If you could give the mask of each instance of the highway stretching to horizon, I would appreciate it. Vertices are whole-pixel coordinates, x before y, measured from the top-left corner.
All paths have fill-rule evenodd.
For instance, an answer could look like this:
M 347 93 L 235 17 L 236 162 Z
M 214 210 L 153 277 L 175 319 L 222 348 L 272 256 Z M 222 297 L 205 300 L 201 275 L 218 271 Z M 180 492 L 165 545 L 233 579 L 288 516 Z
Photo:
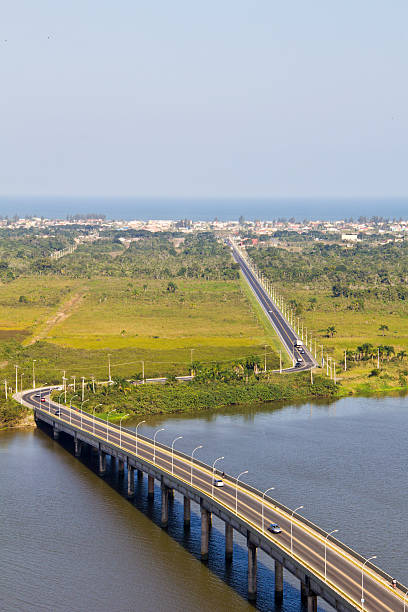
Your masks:
M 280 549 L 311 572 L 356 609 L 371 612 L 396 612 L 405 610 L 404 599 L 405 592 L 399 584 L 397 589 L 391 586 L 391 578 L 370 564 L 365 564 L 360 556 L 333 539 L 327 538 L 321 530 L 298 515 L 293 515 L 291 510 L 282 506 L 256 489 L 248 489 L 231 475 L 223 475 L 224 486 L 220 488 L 214 486 L 214 475 L 220 476 L 220 471 L 215 472 L 211 466 L 196 462 L 189 457 L 162 445 L 158 446 L 154 440 L 138 435 L 132 430 L 121 428 L 80 410 L 56 403 L 50 399 L 50 389 L 45 387 L 42 391 L 45 402 L 38 398 L 38 390 L 23 392 L 21 397 L 25 404 L 51 418 L 54 423 L 68 426 L 79 432 L 85 432 L 99 442 L 106 442 L 130 456 L 141 458 L 145 462 L 152 464 L 182 483 L 186 483 L 200 493 L 210 497 L 216 504 L 234 513 L 252 529 L 272 541 Z M 270 523 L 278 523 L 282 530 L 281 534 L 272 534 L 266 529 Z M 364 606 L 362 606 L 362 578 L 364 585 Z
M 297 367 L 293 366 L 284 370 L 286 372 L 303 371 L 312 369 L 318 365 L 306 346 L 302 347 L 304 352 L 301 353 L 295 343 L 300 340 L 295 331 L 285 318 L 268 293 L 262 285 L 248 263 L 244 258 L 232 240 L 231 239 L 230 244 L 235 261 L 239 264 L 243 275 L 249 286 L 262 308 L 268 320 L 275 330 L 281 342 L 289 357 L 295 364 L 297 359 L 302 359 L 301 365 Z

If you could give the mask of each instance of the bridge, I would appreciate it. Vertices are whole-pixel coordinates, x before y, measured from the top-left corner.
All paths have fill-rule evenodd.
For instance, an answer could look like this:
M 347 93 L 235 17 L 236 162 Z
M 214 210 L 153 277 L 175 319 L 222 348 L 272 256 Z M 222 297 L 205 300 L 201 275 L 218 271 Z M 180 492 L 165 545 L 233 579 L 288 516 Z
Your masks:
M 229 243 L 231 247 L 233 257 L 240 267 L 244 278 L 247 282 L 254 295 L 264 312 L 268 321 L 271 323 L 290 359 L 293 363 L 293 367 L 284 369 L 286 372 L 301 371 L 309 370 L 319 365 L 316 360 L 306 346 L 302 347 L 304 352 L 300 352 L 296 344 L 300 339 L 295 330 L 290 323 L 285 317 L 273 299 L 271 290 L 258 274 L 246 256 L 233 239 L 229 239 Z M 295 367 L 297 359 L 303 359 L 299 367 Z
M 72 442 L 75 454 L 78 458 L 84 450 L 94 453 L 101 476 L 106 472 L 106 456 L 117 459 L 120 471 L 127 472 L 127 486 L 129 498 L 135 495 L 135 476 L 148 479 L 148 496 L 154 496 L 155 481 L 161 485 L 161 524 L 166 529 L 169 520 L 168 505 L 170 496 L 176 491 L 184 497 L 184 523 L 187 528 L 190 522 L 191 501 L 199 506 L 201 514 L 201 556 L 204 562 L 209 557 L 209 533 L 212 515 L 219 517 L 225 524 L 225 555 L 228 562 L 232 559 L 234 530 L 246 538 L 248 553 L 248 599 L 256 599 L 257 581 L 257 552 L 261 549 L 275 561 L 275 601 L 283 599 L 284 570 L 299 578 L 301 597 L 309 612 L 316 612 L 318 596 L 340 611 L 395 612 L 405 610 L 407 588 L 398 582 L 393 588 L 390 576 L 353 550 L 299 514 L 283 505 L 267 494 L 269 490 L 262 492 L 217 469 L 223 457 L 216 459 L 213 465 L 204 464 L 194 456 L 200 447 L 194 448 L 191 457 L 153 439 L 142 436 L 135 431 L 116 425 L 77 409 L 56 403 L 51 398 L 51 387 L 17 393 L 14 398 L 33 410 L 37 425 L 49 431 L 55 439 L 66 435 Z M 281 533 L 271 533 L 267 527 L 276 522 L 282 529 Z M 217 487 L 214 479 L 222 479 L 223 487 Z

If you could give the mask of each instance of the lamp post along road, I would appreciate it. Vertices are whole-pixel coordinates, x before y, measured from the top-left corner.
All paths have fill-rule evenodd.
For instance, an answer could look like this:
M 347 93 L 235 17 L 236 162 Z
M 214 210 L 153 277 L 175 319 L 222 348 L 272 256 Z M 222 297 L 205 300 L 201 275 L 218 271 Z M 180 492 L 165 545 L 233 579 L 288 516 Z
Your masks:
M 138 451 L 138 427 L 147 421 L 144 420 L 140 422 L 139 422 L 136 427 L 135 430 L 135 454 L 137 457 Z
M 191 481 L 190 483 L 192 486 L 193 482 L 193 469 L 194 453 L 199 449 L 204 448 L 202 447 L 204 446 L 200 445 L 196 447 L 195 447 L 193 451 L 192 450 L 191 459 Z
M 214 481 L 215 465 L 217 462 L 224 459 L 224 456 L 217 458 L 214 462 L 212 466 L 212 482 L 211 495 L 213 499 L 214 497 Z
M 293 553 L 293 518 L 295 513 L 299 510 L 303 509 L 305 507 L 302 505 L 293 510 L 291 520 L 290 540 L 290 549 L 292 555 Z
M 364 562 L 362 566 L 361 585 L 361 599 L 362 609 L 364 612 L 364 605 L 365 601 L 364 594 L 364 573 L 365 565 L 370 561 L 377 558 L 377 556 L 375 555 L 369 558 Z
M 330 536 L 338 532 L 338 529 L 335 529 L 328 533 L 325 539 L 325 543 L 324 560 L 324 578 L 325 584 L 327 581 L 327 541 Z
M 235 508 L 235 512 L 237 516 L 238 514 L 238 482 L 240 477 L 248 473 L 248 470 L 244 470 L 246 471 L 241 472 L 236 479 L 236 489 Z
M 165 429 L 166 428 L 159 428 L 155 433 L 153 437 L 154 441 L 153 459 L 153 463 L 155 466 L 156 460 L 156 438 L 157 434 Z
M 183 438 L 183 436 L 177 436 L 173 441 L 171 445 L 172 452 L 171 455 L 171 470 L 172 476 L 174 473 L 174 445 L 176 441 Z
M 264 505 L 265 495 L 270 491 L 274 490 L 274 487 L 271 487 L 266 490 L 265 491 L 262 496 L 262 532 L 264 532 L 265 531 L 264 526 Z

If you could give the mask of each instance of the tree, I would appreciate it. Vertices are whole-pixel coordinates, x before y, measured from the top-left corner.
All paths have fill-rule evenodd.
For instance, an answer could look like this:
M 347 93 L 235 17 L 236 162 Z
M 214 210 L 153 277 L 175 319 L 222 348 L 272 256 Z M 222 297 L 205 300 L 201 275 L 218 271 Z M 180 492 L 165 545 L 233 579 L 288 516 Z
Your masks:
M 406 357 L 407 353 L 405 350 L 402 350 L 398 352 L 397 357 L 401 359 L 401 361 Z
M 337 331 L 334 325 L 332 325 L 327 328 L 327 337 L 333 337 L 337 332 Z
M 171 293 L 175 293 L 178 288 L 176 284 L 172 281 L 168 282 L 167 291 Z
M 385 331 L 389 331 L 389 327 L 385 324 L 381 324 L 379 327 L 379 331 L 383 332 L 382 333 L 383 338 L 385 334 Z

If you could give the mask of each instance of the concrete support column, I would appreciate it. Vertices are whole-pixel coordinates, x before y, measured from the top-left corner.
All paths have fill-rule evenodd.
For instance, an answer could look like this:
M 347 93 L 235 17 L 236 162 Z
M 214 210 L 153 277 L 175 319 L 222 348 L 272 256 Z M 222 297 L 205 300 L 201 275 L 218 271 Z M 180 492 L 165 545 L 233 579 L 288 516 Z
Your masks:
M 143 471 L 139 469 L 137 471 L 137 476 L 139 480 L 143 480 Z
M 283 598 L 283 567 L 282 563 L 281 563 L 276 560 L 275 561 L 275 599 L 281 601 Z
M 208 561 L 209 535 L 209 512 L 201 506 L 201 561 Z
M 317 595 L 311 592 L 309 592 L 307 596 L 307 612 L 317 612 Z
M 80 457 L 81 455 L 82 448 L 82 444 L 79 440 L 75 438 L 74 441 L 74 451 L 75 457 Z
M 99 463 L 99 474 L 103 475 L 106 471 L 106 455 L 103 451 L 99 451 L 98 455 Z
M 225 556 L 226 560 L 230 561 L 232 559 L 233 555 L 233 527 L 227 523 L 225 523 Z
M 123 474 L 124 470 L 124 461 L 120 459 L 118 461 L 118 472 L 122 474 Z
M 148 497 L 154 498 L 154 477 L 150 475 L 148 475 Z
M 309 590 L 307 585 L 302 581 L 301 582 L 301 602 L 304 604 L 308 603 L 307 602 L 307 598 Z
M 185 496 L 184 497 L 184 524 L 185 528 L 190 526 L 191 514 L 191 504 L 190 499 Z
M 58 440 L 59 438 L 59 430 L 55 428 L 53 428 L 53 436 L 54 440 Z
M 161 508 L 161 523 L 162 527 L 167 527 L 168 523 L 168 515 L 169 493 L 169 489 L 166 485 L 162 484 L 161 489 L 161 499 L 162 503 Z
M 250 542 L 248 542 L 248 599 L 252 601 L 256 600 L 257 590 L 257 547 Z
M 133 497 L 135 493 L 134 471 L 134 469 L 132 466 L 128 465 L 128 497 Z

